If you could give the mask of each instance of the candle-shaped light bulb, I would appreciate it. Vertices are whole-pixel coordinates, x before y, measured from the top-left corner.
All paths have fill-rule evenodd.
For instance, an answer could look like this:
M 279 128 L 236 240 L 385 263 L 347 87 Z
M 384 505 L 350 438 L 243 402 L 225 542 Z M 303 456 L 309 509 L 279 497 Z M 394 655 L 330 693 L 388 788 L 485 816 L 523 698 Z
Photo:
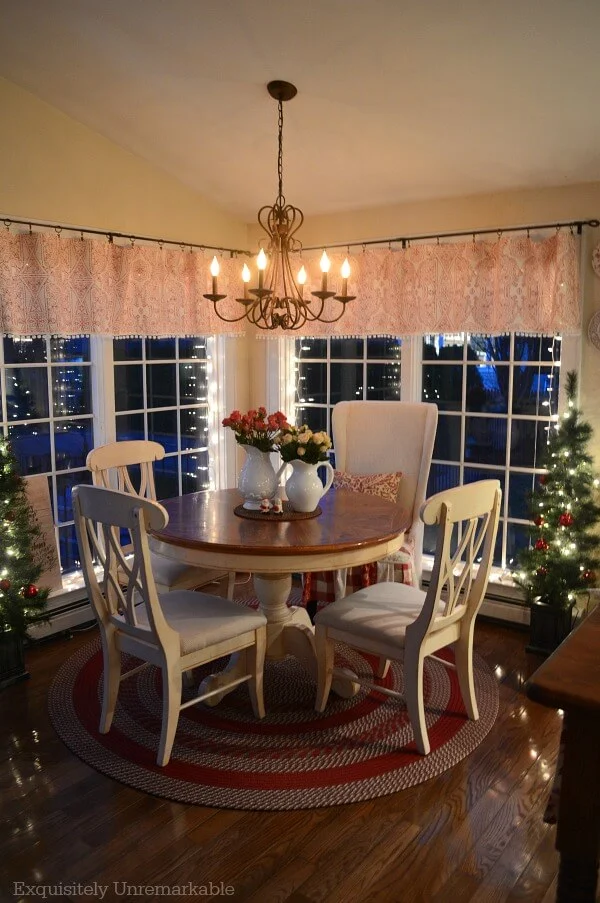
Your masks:
M 297 281 L 300 288 L 300 297 L 303 298 L 303 289 L 305 284 L 307 280 L 307 274 L 304 266 L 302 266 L 297 275 Z
M 342 296 L 347 296 L 347 288 L 348 280 L 351 271 L 349 263 L 347 257 L 343 263 L 341 268 L 342 284 Z
M 219 263 L 215 255 L 211 261 L 210 270 L 212 277 L 212 294 L 215 295 L 217 294 L 217 278 L 219 274 L 220 270 Z
M 263 289 L 264 272 L 266 268 L 267 264 L 267 257 L 262 247 L 257 257 L 257 266 L 259 273 L 259 289 Z
M 325 250 L 322 255 L 320 262 L 320 266 L 322 273 L 322 286 L 321 290 L 324 292 L 327 291 L 327 274 L 330 268 L 330 261 Z
M 242 270 L 242 278 L 244 285 L 244 299 L 247 299 L 248 295 L 248 284 L 250 280 L 251 276 L 250 269 L 245 263 Z

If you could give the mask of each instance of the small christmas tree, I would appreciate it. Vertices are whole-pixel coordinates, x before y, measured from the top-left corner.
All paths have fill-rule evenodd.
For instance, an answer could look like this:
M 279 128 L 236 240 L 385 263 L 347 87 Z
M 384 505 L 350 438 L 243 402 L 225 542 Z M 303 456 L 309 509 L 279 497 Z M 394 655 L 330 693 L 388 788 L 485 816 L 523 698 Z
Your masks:
M 41 574 L 44 550 L 40 531 L 26 497 L 25 482 L 18 472 L 16 460 L 6 439 L 0 436 L 0 635 L 10 633 L 21 639 L 26 636 L 28 624 L 45 609 L 48 591 L 37 588 L 36 582 Z
M 548 470 L 539 479 L 540 487 L 531 494 L 531 517 L 536 529 L 533 544 L 519 554 L 519 570 L 513 575 L 516 583 L 524 589 L 527 602 L 531 605 L 536 599 L 549 606 L 566 609 L 572 606 L 578 593 L 583 592 L 596 583 L 596 569 L 599 565 L 598 550 L 599 541 L 593 530 L 600 520 L 600 507 L 594 499 L 594 487 L 598 485 L 592 470 L 592 459 L 585 449 L 592 435 L 591 425 L 581 419 L 581 412 L 576 406 L 577 374 L 572 370 L 566 377 L 567 409 L 556 425 L 550 424 L 549 441 L 541 464 Z

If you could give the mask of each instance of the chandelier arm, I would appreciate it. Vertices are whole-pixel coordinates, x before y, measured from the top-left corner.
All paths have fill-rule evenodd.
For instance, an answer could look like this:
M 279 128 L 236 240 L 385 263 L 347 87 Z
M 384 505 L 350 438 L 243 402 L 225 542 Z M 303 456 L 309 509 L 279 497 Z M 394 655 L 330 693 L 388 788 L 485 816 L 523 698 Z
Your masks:
M 220 302 L 214 302 L 214 310 L 217 316 L 222 320 L 226 322 L 238 322 L 247 317 L 247 310 L 244 310 L 242 314 L 238 317 L 233 317 L 233 318 L 225 316 L 218 311 L 217 306 Z

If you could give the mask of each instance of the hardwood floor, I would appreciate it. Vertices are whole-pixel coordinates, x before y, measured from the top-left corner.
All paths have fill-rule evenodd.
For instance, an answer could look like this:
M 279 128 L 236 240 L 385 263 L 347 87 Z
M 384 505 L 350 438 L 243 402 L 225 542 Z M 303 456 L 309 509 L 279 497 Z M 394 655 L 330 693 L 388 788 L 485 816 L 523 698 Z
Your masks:
M 61 662 L 91 638 L 91 632 L 53 641 L 27 652 L 30 680 L 0 692 L 0 722 L 5 740 L 0 757 L 0 782 L 4 828 L 0 837 L 0 901 L 42 899 L 28 893 L 26 885 L 62 885 L 62 900 L 86 900 L 94 887 L 109 885 L 104 900 L 122 900 L 133 895 L 132 886 L 147 899 L 162 899 L 159 890 L 146 897 L 144 887 L 162 885 L 179 888 L 179 899 L 197 899 L 182 889 L 189 882 L 212 891 L 231 886 L 230 898 L 255 903 L 335 903 L 552 903 L 558 858 L 553 846 L 555 829 L 542 822 L 558 747 L 561 716 L 525 698 L 522 684 L 542 660 L 525 653 L 526 633 L 479 620 L 476 631 L 476 648 L 495 670 L 500 689 L 500 711 L 494 728 L 473 754 L 447 773 L 406 791 L 369 802 L 317 810 L 265 813 L 192 807 L 147 796 L 99 774 L 73 756 L 53 732 L 46 710 L 46 690 Z M 15 897 L 15 881 L 26 886 Z

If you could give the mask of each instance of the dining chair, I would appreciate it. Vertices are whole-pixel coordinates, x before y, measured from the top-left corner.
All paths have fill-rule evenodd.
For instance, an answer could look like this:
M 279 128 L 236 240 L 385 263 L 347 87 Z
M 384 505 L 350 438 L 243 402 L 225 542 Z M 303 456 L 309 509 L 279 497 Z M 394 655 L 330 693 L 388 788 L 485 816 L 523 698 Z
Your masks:
M 158 594 L 152 570 L 147 532 L 164 528 L 168 522 L 168 513 L 159 503 L 133 494 L 98 487 L 81 485 L 74 487 L 72 494 L 75 526 L 87 591 L 100 629 L 103 657 L 103 699 L 99 731 L 106 734 L 111 727 L 121 681 L 152 663 L 162 671 L 162 723 L 157 763 L 161 766 L 168 764 L 181 710 L 214 695 L 216 691 L 210 691 L 181 703 L 183 674 L 201 665 L 237 652 L 243 660 L 243 673 L 228 683 L 229 688 L 248 681 L 253 710 L 257 718 L 264 718 L 263 671 L 266 643 L 266 619 L 263 614 L 229 600 L 203 593 L 181 590 Z M 143 659 L 143 665 L 121 674 L 121 652 Z M 121 530 L 129 531 L 134 556 L 125 556 L 120 541 Z M 120 582 L 118 571 L 127 575 L 125 587 Z M 96 573 L 95 562 L 100 565 L 100 576 Z
M 163 460 L 166 454 L 163 446 L 156 442 L 145 440 L 128 440 L 109 443 L 91 450 L 86 458 L 86 466 L 91 471 L 93 484 L 105 488 L 113 488 L 144 498 L 156 501 L 156 493 L 153 466 L 153 462 Z M 174 590 L 198 588 L 223 577 L 226 572 L 202 567 L 193 567 L 173 561 L 152 551 L 151 558 L 154 577 L 159 592 L 166 592 Z M 235 586 L 235 572 L 228 572 L 227 598 L 232 600 Z M 139 467 L 140 480 L 139 487 L 135 487 L 129 468 Z
M 436 404 L 386 401 L 342 401 L 335 405 L 332 412 L 332 429 L 336 471 L 352 476 L 391 475 L 401 473 L 396 499 L 399 506 L 408 512 L 411 524 L 401 549 L 378 563 L 375 569 L 375 580 L 396 580 L 420 587 L 422 562 L 423 526 L 419 516 L 420 509 L 425 499 L 438 419 L 438 410 Z M 316 572 L 304 581 L 303 602 L 314 610 L 319 603 L 328 602 L 345 596 L 347 585 L 359 588 L 361 575 L 344 570 L 334 572 Z
M 425 755 L 430 751 L 424 700 L 424 662 L 428 656 L 447 667 L 456 669 L 461 693 L 468 717 L 476 721 L 479 717 L 473 677 L 473 637 L 475 620 L 485 594 L 491 567 L 499 520 L 501 493 L 499 480 L 484 480 L 444 491 L 429 498 L 421 508 L 420 516 L 423 524 L 436 526 L 436 547 L 430 583 L 426 591 L 398 583 L 378 583 L 360 590 L 323 608 L 315 617 L 315 634 L 318 668 L 318 684 L 315 708 L 321 713 L 325 708 L 334 675 L 348 676 L 348 671 L 334 668 L 334 650 L 336 641 L 378 657 L 379 661 L 403 660 L 404 696 L 418 751 Z M 403 697 L 398 693 L 359 677 L 352 677 L 356 682 L 388 695 Z M 453 644 L 453 662 L 439 657 L 433 653 Z M 386 668 L 377 674 L 384 676 Z

